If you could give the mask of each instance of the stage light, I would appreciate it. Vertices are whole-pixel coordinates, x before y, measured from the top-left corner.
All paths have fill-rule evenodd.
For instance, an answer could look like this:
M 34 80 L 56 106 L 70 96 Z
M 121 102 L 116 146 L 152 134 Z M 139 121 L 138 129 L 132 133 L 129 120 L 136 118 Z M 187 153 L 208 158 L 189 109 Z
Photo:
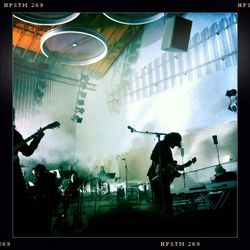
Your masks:
M 80 97 L 82 98 L 86 98 L 87 94 L 87 93 L 80 90 L 79 93 Z
M 66 12 L 61 13 L 49 12 L 37 12 L 33 13 L 17 13 L 13 14 L 14 17 L 25 22 L 33 24 L 44 25 L 55 25 L 64 24 L 70 22 L 76 18 L 80 15 L 80 13 Z
M 77 123 L 81 123 L 83 119 L 84 118 L 77 115 L 74 115 L 71 119 L 72 121 Z
M 164 17 L 164 13 L 144 13 L 132 12 L 130 13 L 103 13 L 105 16 L 113 21 L 123 24 L 130 25 L 140 25 L 150 23 L 158 20 L 163 17 Z
M 76 111 L 75 109 L 76 113 L 83 114 L 85 110 L 83 109 L 84 108 L 76 107 Z
M 231 97 L 232 96 L 236 96 L 237 94 L 237 90 L 233 89 L 229 90 L 227 90 L 226 95 L 226 96 Z
M 230 162 L 231 158 L 230 155 L 225 155 L 222 160 L 223 160 L 223 164 L 224 163 Z
M 237 112 L 238 108 L 237 103 L 237 90 L 235 89 L 230 89 L 232 90 L 227 90 L 226 94 L 227 98 L 228 96 L 230 100 L 230 104 L 229 104 L 228 108 L 230 111 Z
M 89 82 L 89 76 L 84 74 L 81 74 L 80 81 L 87 82 Z
M 50 30 L 43 34 L 41 38 L 40 48 L 42 53 L 51 60 L 54 60 L 60 63 L 68 65 L 87 65 L 95 63 L 103 59 L 107 55 L 108 49 L 108 43 L 105 37 L 100 33 L 94 30 L 86 28 L 80 27 L 57 27 Z
M 78 99 L 77 104 L 81 106 L 85 105 L 84 104 L 84 99 Z
M 80 82 L 80 89 L 82 90 L 87 89 L 87 82 Z
M 82 117 L 78 117 L 77 115 L 76 122 L 77 123 L 81 123 L 83 119 Z

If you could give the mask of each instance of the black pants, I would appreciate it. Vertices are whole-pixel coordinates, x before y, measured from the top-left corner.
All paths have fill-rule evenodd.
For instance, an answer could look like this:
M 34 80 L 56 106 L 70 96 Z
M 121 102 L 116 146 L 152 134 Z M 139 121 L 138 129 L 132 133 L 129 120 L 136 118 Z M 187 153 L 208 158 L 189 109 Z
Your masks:
M 13 208 L 14 213 L 13 214 L 13 221 L 14 229 L 13 227 L 14 235 L 15 236 L 28 236 L 31 229 L 30 228 L 29 212 L 30 206 L 29 208 L 28 193 L 26 188 L 26 184 L 24 179 L 23 176 L 20 165 L 16 164 L 15 164 L 13 169 L 14 173 L 13 185 L 14 187 Z
M 170 182 L 166 181 L 154 180 L 150 182 L 151 184 L 152 193 L 153 199 L 153 203 L 155 208 L 162 211 L 168 215 L 172 215 L 173 199 L 173 197 L 170 191 Z

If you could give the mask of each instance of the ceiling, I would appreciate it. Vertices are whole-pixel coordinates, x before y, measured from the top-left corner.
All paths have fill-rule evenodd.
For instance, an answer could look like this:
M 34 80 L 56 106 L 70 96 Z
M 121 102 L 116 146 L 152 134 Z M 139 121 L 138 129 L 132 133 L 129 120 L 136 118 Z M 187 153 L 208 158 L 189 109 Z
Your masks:
M 103 77 L 110 67 L 134 37 L 143 27 L 141 24 L 135 25 L 124 24 L 116 22 L 108 18 L 103 13 L 81 13 L 78 17 L 68 23 L 57 25 L 39 25 L 25 22 L 13 16 L 13 56 L 24 60 L 36 63 L 44 62 L 45 63 L 51 64 L 63 70 L 63 72 L 69 72 L 72 74 L 85 74 L 92 78 L 99 79 Z M 61 62 L 53 60 L 43 54 L 40 48 L 41 39 L 44 33 L 54 28 L 58 28 L 61 27 L 84 27 L 92 29 L 102 34 L 106 39 L 108 47 L 108 53 L 101 61 L 87 65 L 73 65 L 62 64 Z

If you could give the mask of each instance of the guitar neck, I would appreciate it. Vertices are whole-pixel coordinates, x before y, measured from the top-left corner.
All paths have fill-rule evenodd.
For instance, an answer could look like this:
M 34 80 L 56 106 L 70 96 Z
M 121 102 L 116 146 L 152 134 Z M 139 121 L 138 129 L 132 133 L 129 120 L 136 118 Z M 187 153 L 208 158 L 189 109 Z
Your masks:
M 25 143 L 29 142 L 31 140 L 42 131 L 44 131 L 48 128 L 45 127 L 43 128 L 42 128 L 38 131 L 33 134 L 19 143 L 15 146 L 14 147 L 14 152 L 18 152 L 16 151 L 19 150 L 23 145 Z
M 14 147 L 14 155 L 16 155 L 19 149 L 26 143 L 32 139 L 36 137 L 35 136 L 39 135 L 39 134 L 47 129 L 52 129 L 56 128 L 60 126 L 60 123 L 57 121 L 56 121 L 52 123 L 42 128 L 41 128 L 36 132 L 16 145 Z
M 177 168 L 177 170 L 182 170 L 187 167 L 191 166 L 194 162 L 191 160 L 189 160 L 189 161 L 182 165 L 178 165 Z
M 37 130 L 37 132 L 25 139 L 24 142 L 26 142 L 26 143 L 31 140 L 37 135 L 38 135 L 39 132 Z M 43 132 L 45 129 L 42 129 Z M 40 131 L 41 131 L 41 130 L 40 129 Z
M 46 131 L 44 130 L 48 129 L 48 126 L 47 126 L 43 128 L 38 129 L 40 130 L 36 132 L 24 140 L 24 142 L 27 142 L 34 138 L 34 137 L 40 133 Z

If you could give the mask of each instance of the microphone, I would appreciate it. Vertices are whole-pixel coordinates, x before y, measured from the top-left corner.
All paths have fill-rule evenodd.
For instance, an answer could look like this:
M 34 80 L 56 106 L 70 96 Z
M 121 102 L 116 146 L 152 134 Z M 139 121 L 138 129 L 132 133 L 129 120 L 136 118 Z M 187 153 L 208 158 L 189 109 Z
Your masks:
M 215 145 L 218 144 L 217 135 L 213 135 L 213 137 L 212 135 L 213 141 Z
M 180 149 L 181 155 L 181 157 L 184 157 L 184 148 L 182 146 Z
M 131 131 L 131 133 L 135 131 L 135 129 L 130 126 L 126 127 Z

